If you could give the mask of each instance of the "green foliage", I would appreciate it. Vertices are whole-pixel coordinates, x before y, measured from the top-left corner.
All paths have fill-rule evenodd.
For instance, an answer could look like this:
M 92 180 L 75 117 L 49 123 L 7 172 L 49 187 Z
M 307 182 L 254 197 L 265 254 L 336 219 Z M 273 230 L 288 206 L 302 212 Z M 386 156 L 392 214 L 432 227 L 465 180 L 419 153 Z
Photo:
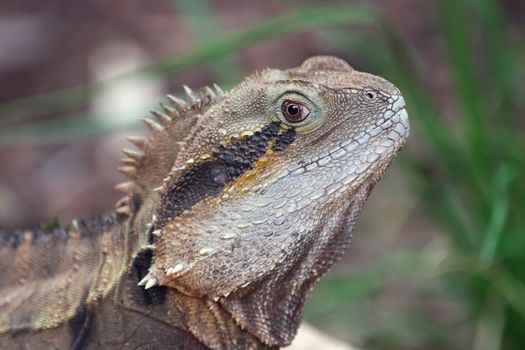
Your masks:
M 441 32 L 448 57 L 448 68 L 454 83 L 454 101 L 448 102 L 457 106 L 457 113 L 449 122 L 443 118 L 440 106 L 427 89 L 428 84 L 425 80 L 433 78 L 431 73 L 418 71 L 418 56 L 398 34 L 386 24 L 381 36 L 383 44 L 375 48 L 363 42 L 359 49 L 363 50 L 377 72 L 395 82 L 407 98 L 409 114 L 412 118 L 413 135 L 426 149 L 426 157 L 414 156 L 404 162 L 408 170 L 415 171 L 426 184 L 420 191 L 428 211 L 445 230 L 450 242 L 446 257 L 439 269 L 443 281 L 460 293 L 462 302 L 469 307 L 470 315 L 469 320 L 474 326 L 471 344 L 462 346 L 477 349 L 522 349 L 525 345 L 525 327 L 525 254 L 524 214 L 525 210 L 525 184 L 523 178 L 525 166 L 523 129 L 520 129 L 520 119 L 525 113 L 519 86 L 523 84 L 523 55 L 511 45 L 511 31 L 497 2 L 488 0 L 467 2 L 456 0 L 435 1 Z M 386 347 L 381 348 L 398 348 L 392 344 Z
M 347 329 L 352 329 L 352 339 L 358 339 L 362 346 L 371 349 L 439 348 L 456 349 L 525 349 L 525 180 L 525 141 L 522 118 L 525 114 L 523 95 L 525 54 L 523 37 L 513 37 L 504 13 L 496 0 L 463 1 L 457 0 L 431 1 L 437 13 L 441 39 L 447 54 L 447 61 L 443 63 L 452 78 L 454 89 L 448 110 L 456 110 L 455 114 L 444 117 L 444 108 L 428 88 L 433 72 L 426 71 L 417 52 L 376 9 L 357 5 L 333 5 L 298 7 L 289 13 L 258 23 L 239 31 L 207 37 L 195 22 L 214 13 L 205 0 L 192 3 L 177 0 L 172 3 L 184 13 L 189 27 L 194 29 L 198 45 L 185 53 L 156 62 L 137 71 L 100 84 L 94 84 L 22 99 L 0 106 L 0 144 L 54 142 L 115 130 L 115 126 L 99 125 L 85 115 L 42 121 L 34 121 L 35 112 L 69 113 L 83 104 L 93 92 L 129 78 L 163 79 L 203 64 L 210 66 L 216 77 L 223 80 L 244 75 L 234 54 L 244 48 L 287 34 L 309 29 L 318 30 L 334 53 L 346 55 L 367 64 L 367 69 L 391 80 L 403 91 L 412 123 L 412 135 L 401 161 L 406 173 L 418 180 L 414 190 L 430 216 L 441 228 L 447 245 L 438 268 L 431 264 L 425 251 L 386 252 L 383 258 L 362 271 L 341 277 L 328 276 L 315 291 L 305 311 L 306 319 L 319 325 L 336 320 L 331 326 L 344 339 Z M 399 313 L 371 304 L 381 291 L 396 281 L 411 286 L 419 297 L 447 301 L 466 311 L 467 335 L 456 333 L 454 324 L 436 323 L 432 314 L 425 314 L 419 307 L 408 307 Z M 219 33 L 216 22 L 210 21 L 207 28 Z M 363 320 L 363 313 L 375 313 Z
M 46 232 L 52 232 L 55 230 L 60 228 L 60 222 L 58 218 L 59 217 L 54 217 L 51 221 L 44 223 L 43 223 L 40 225 L 40 229 Z
M 203 64 L 210 64 L 216 60 L 224 58 L 240 50 L 256 43 L 306 29 L 335 27 L 344 24 L 368 24 L 375 20 L 374 12 L 369 7 L 354 5 L 331 5 L 329 6 L 310 6 L 258 23 L 239 31 L 225 34 L 207 41 L 188 51 L 153 63 L 133 72 L 119 76 L 109 81 L 80 86 L 15 100 L 0 106 L 0 145 L 22 143 L 55 142 L 71 139 L 71 134 L 74 138 L 115 130 L 114 126 L 101 125 L 94 122 L 90 115 L 83 114 L 72 117 L 68 116 L 60 120 L 34 122 L 30 121 L 42 111 L 49 113 L 61 113 L 74 111 L 84 104 L 97 91 L 108 88 L 129 78 L 146 80 L 155 79 L 165 79 L 175 74 Z

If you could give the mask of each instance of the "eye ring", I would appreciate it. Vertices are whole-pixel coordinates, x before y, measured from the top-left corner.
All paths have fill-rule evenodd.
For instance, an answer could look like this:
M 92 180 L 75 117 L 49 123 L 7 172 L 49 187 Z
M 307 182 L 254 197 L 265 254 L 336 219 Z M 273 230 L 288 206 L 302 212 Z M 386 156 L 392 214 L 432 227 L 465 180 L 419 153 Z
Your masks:
M 286 121 L 290 123 L 297 123 L 301 122 L 307 118 L 310 112 L 307 107 L 300 103 L 296 101 L 290 100 L 284 100 L 281 105 L 281 112 Z
M 365 92 L 365 96 L 370 100 L 372 100 L 376 98 L 377 97 L 377 93 L 376 92 L 372 90 L 369 90 Z

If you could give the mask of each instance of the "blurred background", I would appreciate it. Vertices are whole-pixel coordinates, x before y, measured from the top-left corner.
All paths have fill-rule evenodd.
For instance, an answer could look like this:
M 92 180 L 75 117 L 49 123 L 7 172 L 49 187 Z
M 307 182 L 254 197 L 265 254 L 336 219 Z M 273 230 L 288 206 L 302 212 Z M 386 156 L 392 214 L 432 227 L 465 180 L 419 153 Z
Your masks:
M 216 82 L 227 90 L 254 70 L 270 67 L 282 69 L 297 66 L 310 55 L 329 54 L 344 58 L 355 68 L 382 76 L 397 84 L 406 98 L 412 126 L 411 138 L 399 158 L 373 193 L 357 226 L 352 246 L 342 261 L 317 285 L 304 311 L 306 321 L 337 339 L 364 349 L 525 349 L 525 3 L 521 0 L 445 0 L 439 1 L 397 0 L 340 2 L 322 1 L 165 0 L 161 1 L 48 0 L 44 2 L 25 0 L 2 0 L 0 7 L 0 229 L 39 227 L 57 220 L 66 225 L 71 219 L 111 211 L 119 195 L 112 187 L 124 177 L 115 172 L 126 135 L 146 132 L 138 121 L 168 93 L 180 94 L 182 83 L 196 88 Z

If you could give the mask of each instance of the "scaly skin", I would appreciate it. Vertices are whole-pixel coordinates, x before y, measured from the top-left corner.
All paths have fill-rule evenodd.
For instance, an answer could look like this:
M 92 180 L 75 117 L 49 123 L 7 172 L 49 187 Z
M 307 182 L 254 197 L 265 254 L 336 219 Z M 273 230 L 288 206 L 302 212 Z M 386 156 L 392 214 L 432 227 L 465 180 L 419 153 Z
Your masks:
M 115 216 L 83 222 L 75 221 L 73 227 L 50 234 L 20 231 L 5 237 L 0 249 L 1 282 L 0 347 L 18 349 L 116 349 L 120 348 L 175 349 L 209 348 L 216 349 L 277 348 L 290 344 L 298 327 L 305 299 L 315 283 L 344 252 L 350 241 L 352 227 L 371 190 L 400 150 L 408 135 L 409 126 L 402 96 L 398 89 L 384 79 L 354 70 L 345 62 L 333 57 L 313 57 L 299 67 L 284 71 L 269 69 L 254 74 L 228 93 L 206 87 L 197 94 L 187 88 L 188 102 L 170 96 L 175 109 L 162 105 L 165 113 L 153 112 L 161 125 L 145 121 L 152 134 L 149 139 L 129 138 L 141 151 L 123 150 L 127 157 L 121 170 L 133 180 L 116 186 L 127 194 L 117 205 Z

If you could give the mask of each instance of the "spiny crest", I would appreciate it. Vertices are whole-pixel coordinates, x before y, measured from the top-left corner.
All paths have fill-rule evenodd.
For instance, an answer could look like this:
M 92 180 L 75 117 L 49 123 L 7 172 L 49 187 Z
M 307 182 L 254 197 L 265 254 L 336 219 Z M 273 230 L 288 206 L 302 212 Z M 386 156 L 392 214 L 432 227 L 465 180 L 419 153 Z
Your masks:
M 215 83 L 211 89 L 208 85 L 195 92 L 186 85 L 182 86 L 186 95 L 186 100 L 171 95 L 167 96 L 172 106 L 160 103 L 161 110 L 150 110 L 155 119 L 142 118 L 150 133 L 150 137 L 134 136 L 128 137 L 129 142 L 135 146 L 138 150 L 126 149 L 121 150 L 126 157 L 121 159 L 122 165 L 117 170 L 132 180 L 116 184 L 115 189 L 128 194 L 116 204 L 116 211 L 121 214 L 130 215 L 133 210 L 130 206 L 130 197 L 136 194 L 145 200 L 151 191 L 158 192 L 162 190 L 163 179 L 169 174 L 176 157 L 180 150 L 184 145 L 183 139 L 194 125 L 199 117 L 211 106 L 223 99 L 225 92 Z

